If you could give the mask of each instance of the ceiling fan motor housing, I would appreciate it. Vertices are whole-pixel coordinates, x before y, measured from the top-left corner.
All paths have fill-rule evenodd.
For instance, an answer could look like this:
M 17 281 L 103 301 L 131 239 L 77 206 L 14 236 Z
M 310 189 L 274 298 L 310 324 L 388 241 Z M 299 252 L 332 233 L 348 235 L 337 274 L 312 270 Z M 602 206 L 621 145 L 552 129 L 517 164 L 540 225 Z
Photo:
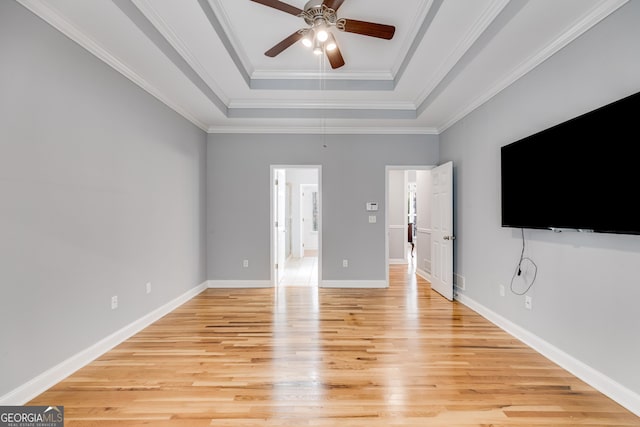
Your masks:
M 305 6 L 304 11 L 301 15 L 309 26 L 330 25 L 336 25 L 337 17 L 335 10 L 332 9 L 323 4 L 323 0 L 309 0 Z

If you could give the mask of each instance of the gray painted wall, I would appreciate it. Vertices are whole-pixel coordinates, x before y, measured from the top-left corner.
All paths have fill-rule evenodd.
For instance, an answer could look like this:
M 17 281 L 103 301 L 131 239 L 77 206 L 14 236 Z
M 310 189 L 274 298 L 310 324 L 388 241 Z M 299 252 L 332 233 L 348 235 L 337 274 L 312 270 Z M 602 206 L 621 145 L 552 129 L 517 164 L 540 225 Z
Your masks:
M 0 392 L 1 396 L 205 281 L 205 181 L 206 135 L 178 115 L 13 1 L 0 1 L 0 219 Z M 110 310 L 110 297 L 118 294 L 120 309 Z M 152 294 L 145 294 L 145 283 L 152 282 Z
M 638 302 L 640 298 L 640 236 L 602 234 L 556 233 L 540 230 L 526 230 L 528 254 L 539 265 L 538 278 L 529 294 L 533 297 L 533 311 L 525 310 L 523 297 L 509 293 L 504 297 L 499 297 L 499 284 L 508 287 L 521 250 L 520 230 L 500 228 L 500 196 L 499 147 L 640 90 L 640 1 L 630 1 L 626 5 L 519 81 L 441 135 L 442 161 L 453 160 L 455 167 L 455 271 L 466 278 L 465 295 L 533 333 L 635 392 L 640 394 L 640 351 Z M 594 172 L 606 179 L 608 168 L 615 167 L 615 152 L 610 161 L 592 164 Z M 637 183 L 610 183 L 629 186 L 630 197 L 637 197 Z M 541 165 L 540 173 L 550 173 Z M 608 149 L 605 141 L 601 155 Z M 594 203 L 598 203 L 598 195 L 594 193 Z M 629 143 L 637 143 L 636 136 Z
M 385 189 L 385 165 L 437 164 L 439 156 L 437 136 L 429 135 L 225 135 L 211 134 L 207 151 L 207 220 L 208 278 L 212 280 L 270 280 L 270 165 L 322 165 L 322 280 L 386 280 L 384 215 Z M 380 207 L 376 224 L 369 224 L 365 205 L 366 201 L 377 201 Z M 249 259 L 249 268 L 242 268 L 242 259 Z M 342 268 L 342 259 L 349 259 L 349 268 Z

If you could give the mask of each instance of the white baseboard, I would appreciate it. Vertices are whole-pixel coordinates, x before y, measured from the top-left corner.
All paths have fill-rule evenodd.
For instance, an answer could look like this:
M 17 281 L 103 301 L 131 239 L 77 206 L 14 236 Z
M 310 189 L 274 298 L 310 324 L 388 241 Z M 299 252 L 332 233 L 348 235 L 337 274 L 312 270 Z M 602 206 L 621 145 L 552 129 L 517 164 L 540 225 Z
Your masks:
M 422 278 L 430 282 L 431 282 L 431 274 L 423 269 L 417 268 L 416 270 L 416 274 Z
M 322 280 L 319 285 L 319 287 L 324 288 L 360 288 L 364 289 L 367 288 L 388 288 L 388 283 L 384 280 Z
M 400 264 L 408 264 L 408 262 L 407 260 L 403 258 L 402 259 L 392 258 L 394 259 L 389 259 L 388 263 L 391 265 Z
M 622 385 L 600 372 L 561 350 L 527 330 L 519 326 L 463 294 L 457 294 L 456 300 L 473 310 L 502 329 L 520 340 L 561 367 L 640 417 L 640 395 Z
M 240 289 L 263 288 L 269 288 L 273 287 L 273 283 L 268 280 L 210 280 L 206 283 L 208 288 L 223 289 Z
M 206 289 L 206 282 L 191 289 L 178 297 L 103 339 L 93 345 L 51 368 L 19 387 L 0 397 L 0 405 L 23 405 L 39 395 L 78 370 L 153 323 L 191 299 Z

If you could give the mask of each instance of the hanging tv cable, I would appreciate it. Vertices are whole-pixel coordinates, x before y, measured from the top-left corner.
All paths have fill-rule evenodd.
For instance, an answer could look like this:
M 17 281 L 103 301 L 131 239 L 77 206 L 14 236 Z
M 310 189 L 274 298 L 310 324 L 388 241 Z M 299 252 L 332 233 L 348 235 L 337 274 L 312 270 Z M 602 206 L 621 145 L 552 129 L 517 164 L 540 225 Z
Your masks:
M 537 264 L 530 258 L 524 256 L 525 252 L 525 245 L 524 228 L 521 229 L 522 237 L 522 249 L 518 264 L 517 264 L 511 280 L 510 287 L 511 292 L 517 295 L 524 295 L 532 288 L 537 276 Z M 526 288 L 522 292 L 514 290 L 514 283 L 516 278 L 520 278 Z

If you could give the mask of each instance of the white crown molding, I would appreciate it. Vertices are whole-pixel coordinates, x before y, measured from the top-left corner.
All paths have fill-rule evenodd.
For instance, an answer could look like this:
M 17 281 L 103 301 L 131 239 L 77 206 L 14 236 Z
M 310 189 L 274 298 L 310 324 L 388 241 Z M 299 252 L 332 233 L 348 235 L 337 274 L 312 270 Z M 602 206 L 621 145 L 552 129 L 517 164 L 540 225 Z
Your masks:
M 407 58 L 412 48 L 412 45 L 420 30 L 422 24 L 425 20 L 429 11 L 433 5 L 433 0 L 424 0 L 420 6 L 414 16 L 415 18 L 411 26 L 411 30 L 406 32 L 407 34 L 401 45 L 398 55 L 393 63 L 392 70 L 392 78 L 394 81 L 397 77 L 401 66 Z
M 232 29 L 231 20 L 219 1 L 214 1 L 206 0 L 217 18 L 220 25 L 228 38 L 228 39 L 231 44 L 234 51 L 248 75 L 252 76 L 255 71 L 251 62 L 245 52 L 241 47 L 242 45 L 236 36 L 235 32 Z
M 439 127 L 440 132 L 443 132 L 470 113 L 485 103 L 548 59 L 583 34 L 602 20 L 614 12 L 630 0 L 603 0 L 581 19 L 565 31 L 556 39 L 536 54 L 530 57 L 522 63 L 503 79 L 460 111 Z
M 209 87 L 224 104 L 229 105 L 229 98 L 211 75 L 207 71 L 205 67 L 200 63 L 182 40 L 161 17 L 160 15 L 148 0 L 131 0 L 143 14 L 155 27 L 176 51 L 187 63 L 206 83 Z
M 362 101 L 355 102 L 353 101 L 341 101 L 337 100 L 331 101 L 326 101 L 320 100 L 314 101 L 304 100 L 300 101 L 292 100 L 258 100 L 254 101 L 244 100 L 239 100 L 231 101 L 229 105 L 229 109 L 297 109 L 305 110 L 310 109 L 335 110 L 405 110 L 416 111 L 416 105 L 410 102 L 384 102 Z
M 507 5 L 509 4 L 510 0 L 493 0 L 476 21 L 467 33 L 445 59 L 434 73 L 434 77 L 426 84 L 423 90 L 416 99 L 415 104 L 420 105 L 424 102 L 434 89 L 442 82 L 455 66 L 462 57 L 473 45 L 486 30 Z
M 251 75 L 251 80 L 308 80 L 312 79 L 335 80 L 379 81 L 393 81 L 394 79 L 392 72 L 379 71 L 375 72 L 360 72 L 356 71 L 350 72 L 327 72 L 319 71 L 287 70 L 281 69 L 279 70 L 255 70 Z
M 207 131 L 207 126 L 180 106 L 176 104 L 168 97 L 113 55 L 101 46 L 94 40 L 85 34 L 65 19 L 57 12 L 43 2 L 35 0 L 16 0 L 22 5 L 73 41 L 101 60 L 124 76 L 173 110 L 180 115 L 204 131 Z
M 261 126 L 214 126 L 207 129 L 209 134 L 309 134 L 354 135 L 367 135 L 371 134 L 382 135 L 438 135 L 439 133 L 437 129 L 425 127 L 341 127 L 329 126 L 325 127 L 321 126 L 275 126 L 271 127 Z

